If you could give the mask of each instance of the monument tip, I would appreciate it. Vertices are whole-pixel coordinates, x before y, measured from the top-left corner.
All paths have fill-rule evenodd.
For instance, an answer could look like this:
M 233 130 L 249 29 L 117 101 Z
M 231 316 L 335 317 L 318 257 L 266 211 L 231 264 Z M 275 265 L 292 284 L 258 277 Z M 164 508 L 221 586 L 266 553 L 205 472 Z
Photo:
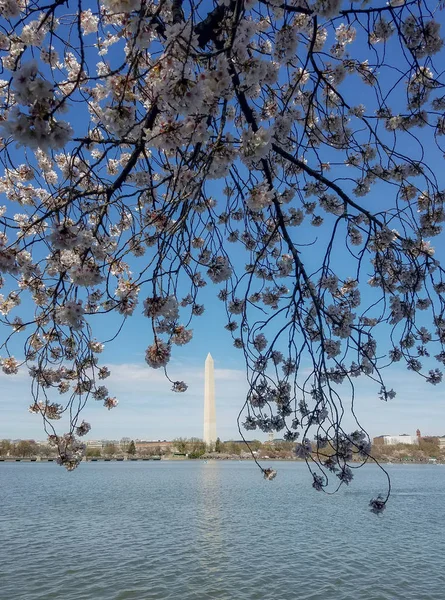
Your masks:
M 211 359 L 213 359 L 211 354 L 209 353 L 211 352 L 209 352 L 206 358 L 206 360 Z

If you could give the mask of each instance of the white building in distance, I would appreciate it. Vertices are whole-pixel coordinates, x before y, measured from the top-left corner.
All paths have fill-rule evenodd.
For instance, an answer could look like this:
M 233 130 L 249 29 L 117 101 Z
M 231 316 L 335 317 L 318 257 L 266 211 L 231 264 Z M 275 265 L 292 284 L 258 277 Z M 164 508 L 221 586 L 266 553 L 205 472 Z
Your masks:
M 413 436 L 406 434 L 400 435 L 384 435 L 374 438 L 374 444 L 394 445 L 401 444 L 409 444 L 411 445 L 418 444 L 419 440 L 417 436 Z

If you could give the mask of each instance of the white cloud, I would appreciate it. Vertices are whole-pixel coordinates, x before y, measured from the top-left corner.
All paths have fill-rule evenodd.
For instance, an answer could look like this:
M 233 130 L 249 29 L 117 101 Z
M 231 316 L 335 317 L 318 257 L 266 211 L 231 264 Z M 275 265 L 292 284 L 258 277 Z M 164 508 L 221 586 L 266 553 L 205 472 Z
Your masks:
M 123 380 L 130 382 L 159 383 L 164 383 L 166 380 L 163 370 L 157 370 L 148 368 L 145 364 L 127 363 L 121 364 L 108 364 L 111 374 L 107 381 L 120 384 Z M 176 364 L 173 362 L 169 369 L 169 376 L 173 379 L 185 380 L 187 382 L 195 382 L 204 380 L 204 368 L 193 367 L 182 364 Z M 215 369 L 215 380 L 244 381 L 245 377 L 245 370 L 223 369 Z
M 101 402 L 90 401 L 84 411 L 83 417 L 92 423 L 91 438 L 118 438 L 125 436 L 154 439 L 179 437 L 202 436 L 204 377 L 203 365 L 172 361 L 170 375 L 171 379 L 183 379 L 190 386 L 185 394 L 174 393 L 163 371 L 150 369 L 143 363 L 108 364 L 112 374 L 104 383 L 108 388 L 110 393 L 119 399 L 118 407 L 110 411 L 105 410 Z M 365 380 L 356 380 L 355 408 L 358 419 L 371 436 L 387 433 L 414 433 L 418 426 L 424 435 L 445 434 L 445 406 L 442 388 L 429 385 L 416 375 L 401 369 L 387 370 L 387 384 L 398 392 L 396 398 L 386 403 L 378 399 L 378 385 Z M 29 377 L 24 369 L 17 376 L 7 376 L 0 372 L 0 437 L 28 437 L 42 440 L 45 436 L 40 418 L 27 410 L 31 400 Z M 216 368 L 215 373 L 218 435 L 223 439 L 238 438 L 237 416 L 245 400 L 247 389 L 244 370 Z M 357 428 L 349 414 L 350 394 L 346 387 L 338 386 L 337 390 L 344 403 L 346 412 L 344 424 L 346 430 Z M 257 436 L 264 440 L 264 434 L 256 432 Z
M 112 374 L 103 383 L 112 395 L 119 399 L 118 407 L 110 411 L 105 410 L 101 402 L 89 401 L 83 412 L 83 417 L 92 424 L 91 438 L 118 438 L 125 436 L 154 439 L 180 437 L 202 436 L 204 377 L 204 368 L 172 362 L 169 374 L 172 379 L 184 379 L 190 387 L 185 394 L 179 394 L 171 391 L 171 384 L 166 378 L 163 371 L 150 369 L 144 364 L 131 363 L 107 364 Z M 40 439 L 45 438 L 41 419 L 27 410 L 31 402 L 30 386 L 31 380 L 25 371 L 16 376 L 0 375 L 0 437 L 16 438 L 25 437 Z M 232 369 L 215 369 L 215 381 L 217 401 L 218 434 L 225 439 L 239 437 L 236 421 L 239 410 L 244 401 L 247 388 L 244 371 Z M 63 420 L 55 423 L 58 431 L 63 431 Z M 55 402 L 64 399 L 55 394 Z

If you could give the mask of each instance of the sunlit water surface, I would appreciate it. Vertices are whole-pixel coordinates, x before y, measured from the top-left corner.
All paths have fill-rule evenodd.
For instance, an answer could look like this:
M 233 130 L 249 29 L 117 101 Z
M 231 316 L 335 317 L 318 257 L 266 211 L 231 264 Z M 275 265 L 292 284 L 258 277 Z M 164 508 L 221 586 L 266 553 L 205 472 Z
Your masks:
M 384 488 L 384 479 L 377 467 L 367 466 L 358 472 L 352 485 L 331 498 L 312 489 L 304 463 L 277 463 L 278 476 L 273 482 L 264 481 L 253 462 L 162 462 L 84 463 L 72 474 L 52 463 L 0 463 L 0 600 L 358 600 L 445 600 L 445 466 L 389 465 L 394 494 L 386 513 L 380 518 L 369 513 L 368 500 Z

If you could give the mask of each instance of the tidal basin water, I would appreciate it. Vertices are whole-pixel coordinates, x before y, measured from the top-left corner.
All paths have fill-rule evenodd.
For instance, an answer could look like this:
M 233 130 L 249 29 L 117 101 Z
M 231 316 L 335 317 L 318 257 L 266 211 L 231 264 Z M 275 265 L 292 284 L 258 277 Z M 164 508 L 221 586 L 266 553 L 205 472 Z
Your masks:
M 72 474 L 52 463 L 0 463 L 0 600 L 396 600 L 445 600 L 445 466 L 413 465 L 388 466 L 393 486 L 392 501 L 382 518 L 371 514 L 367 506 L 369 499 L 383 488 L 384 480 L 376 466 L 367 466 L 359 471 L 352 485 L 331 498 L 312 489 L 304 463 L 270 463 L 279 471 L 275 481 L 264 481 L 253 462 L 162 462 L 84 463 Z

